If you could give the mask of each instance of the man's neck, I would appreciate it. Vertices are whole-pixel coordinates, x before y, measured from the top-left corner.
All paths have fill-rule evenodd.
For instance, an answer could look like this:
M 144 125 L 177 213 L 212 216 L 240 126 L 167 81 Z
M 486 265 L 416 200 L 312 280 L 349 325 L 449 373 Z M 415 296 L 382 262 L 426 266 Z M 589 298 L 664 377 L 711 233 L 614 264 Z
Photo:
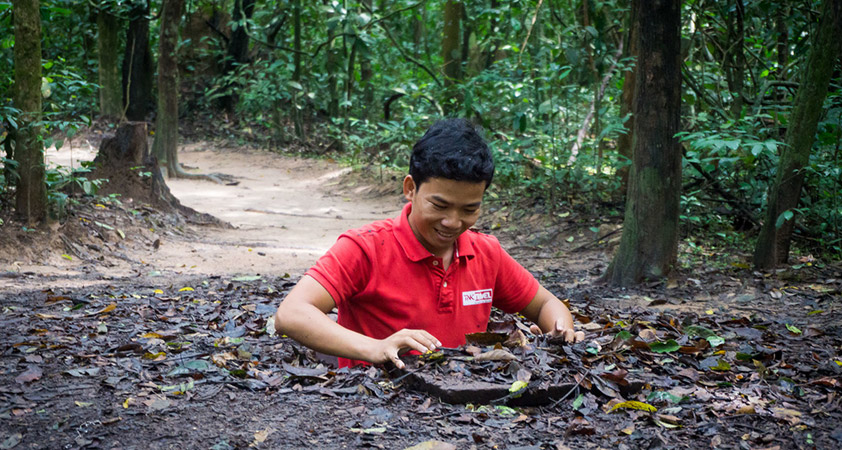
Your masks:
M 455 243 L 454 246 L 451 246 L 448 251 L 444 253 L 441 257 L 442 261 L 442 268 L 446 271 L 453 260 L 455 251 Z

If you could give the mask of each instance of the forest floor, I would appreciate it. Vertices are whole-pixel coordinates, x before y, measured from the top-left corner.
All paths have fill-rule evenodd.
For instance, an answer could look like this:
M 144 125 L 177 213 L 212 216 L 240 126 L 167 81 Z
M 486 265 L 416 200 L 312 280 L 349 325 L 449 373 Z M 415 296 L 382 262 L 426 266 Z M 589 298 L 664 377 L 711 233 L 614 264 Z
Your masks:
M 803 256 L 778 272 L 760 273 L 747 268 L 747 256 L 721 242 L 680 246 L 680 268 L 671 279 L 626 290 L 599 284 L 617 239 L 617 217 L 604 217 L 584 203 L 549 215 L 541 207 L 490 200 L 478 228 L 498 236 L 506 248 L 550 290 L 568 303 L 587 339 L 570 346 L 524 334 L 521 318 L 496 314 L 489 333 L 471 337 L 470 346 L 407 359 L 409 370 L 334 370 L 323 358 L 274 333 L 270 317 L 290 287 L 343 230 L 397 214 L 401 206 L 400 175 L 377 176 L 331 163 L 200 142 L 184 146 L 180 161 L 195 172 L 220 174 L 224 184 L 193 180 L 168 180 L 171 191 L 186 205 L 227 222 L 230 226 L 195 224 L 187 217 L 117 197 L 79 200 L 62 221 L 29 231 L 0 213 L 0 327 L 0 448 L 357 448 L 574 448 L 839 448 L 842 444 L 842 321 L 840 265 Z M 52 163 L 68 166 L 94 154 L 84 146 L 69 152 L 47 152 Z

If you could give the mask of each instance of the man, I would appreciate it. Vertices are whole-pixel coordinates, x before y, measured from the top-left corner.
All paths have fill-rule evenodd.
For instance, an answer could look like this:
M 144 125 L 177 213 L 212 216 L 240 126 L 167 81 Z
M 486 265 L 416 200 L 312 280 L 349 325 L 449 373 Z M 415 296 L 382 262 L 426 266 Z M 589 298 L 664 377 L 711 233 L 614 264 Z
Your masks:
M 399 368 L 405 367 L 398 355 L 411 350 L 423 353 L 441 347 L 456 347 L 465 343 L 465 334 L 485 331 L 492 305 L 510 313 L 519 312 L 534 323 L 532 332 L 563 336 L 569 343 L 582 340 L 583 332 L 574 332 L 571 314 L 565 306 L 501 248 L 496 238 L 469 230 L 478 219 L 483 196 L 493 177 L 494 166 L 488 146 L 472 125 L 465 119 L 450 119 L 436 122 L 415 145 L 411 156 L 409 174 L 403 181 L 403 193 L 408 202 L 397 218 L 377 222 L 345 233 L 288 294 L 276 312 L 274 325 L 278 331 L 319 352 L 338 356 L 340 367 L 392 361 Z M 339 319 L 335 323 L 327 315 L 336 306 Z

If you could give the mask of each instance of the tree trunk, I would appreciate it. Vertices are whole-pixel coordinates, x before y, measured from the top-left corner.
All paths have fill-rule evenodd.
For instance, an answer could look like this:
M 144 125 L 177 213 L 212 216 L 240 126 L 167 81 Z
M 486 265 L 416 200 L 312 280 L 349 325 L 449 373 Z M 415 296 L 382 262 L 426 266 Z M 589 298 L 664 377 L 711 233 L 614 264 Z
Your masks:
M 43 149 L 40 137 L 42 130 L 40 123 L 41 117 L 41 28 L 38 0 L 13 0 L 13 19 L 15 44 L 13 49 L 14 67 L 14 105 L 20 112 L 15 147 L 15 158 L 18 163 L 19 178 L 16 190 L 16 213 L 30 224 L 41 222 L 46 219 L 47 201 Z
M 371 61 L 371 51 L 367 44 L 361 40 L 357 40 L 356 44 L 359 48 L 360 74 L 360 84 L 363 91 L 363 99 L 362 103 L 366 118 L 373 119 L 377 109 L 374 104 L 374 88 L 373 79 L 374 73 Z M 368 7 L 368 9 L 373 11 L 372 0 L 362 0 Z
M 455 84 L 461 79 L 461 59 L 460 42 L 461 38 L 460 29 L 461 14 L 462 6 L 458 1 L 452 0 L 447 0 L 444 7 L 444 21 L 442 35 L 442 73 L 444 76 L 444 81 L 445 89 L 443 103 L 447 112 L 456 110 L 457 97 L 456 93 Z
M 789 36 L 787 22 L 790 9 L 788 4 L 784 3 L 779 5 L 776 17 L 776 34 L 777 32 L 776 47 L 777 60 L 778 68 L 777 79 L 781 81 L 788 81 L 788 76 L 787 70 L 789 51 L 790 53 L 789 42 Z M 774 100 L 777 105 L 783 103 L 786 93 L 781 90 L 777 89 L 775 91 Z M 772 116 L 776 127 L 781 131 L 779 112 L 776 107 L 772 112 Z M 779 133 L 780 138 L 785 138 L 785 136 L 780 136 L 783 133 Z
M 255 6 L 255 0 L 236 0 L 234 6 L 234 10 L 232 15 L 234 22 L 238 23 L 237 27 L 232 33 L 229 41 L 223 74 L 228 75 L 232 73 L 237 65 L 248 62 L 248 55 L 249 39 L 246 21 L 252 17 Z M 240 87 L 230 82 L 227 88 L 228 93 L 224 96 L 220 98 L 220 104 L 229 114 L 233 114 L 238 98 L 236 91 Z
M 629 117 L 625 124 L 627 132 L 619 136 L 617 144 L 617 150 L 619 155 L 630 163 L 632 158 L 633 134 L 635 119 L 632 113 L 636 80 L 637 67 L 635 62 L 631 69 L 625 72 L 624 81 L 622 89 L 620 113 L 621 117 Z M 628 31 L 626 35 L 626 46 L 628 55 L 638 60 L 638 53 L 636 32 L 637 28 L 635 24 L 637 20 L 632 9 L 629 15 L 628 27 Z M 622 167 L 616 172 L 620 180 L 620 194 L 624 199 L 627 192 L 630 168 L 630 164 Z
M 178 136 L 178 69 L 176 49 L 179 37 L 178 30 L 184 10 L 184 0 L 164 0 L 160 23 L 158 73 L 158 104 L 156 122 L 156 133 L 153 148 L 153 153 L 162 167 L 166 167 L 168 176 L 175 177 L 179 176 L 179 171 L 177 152 Z
M 730 109 L 731 115 L 734 120 L 740 119 L 743 103 L 743 88 L 746 64 L 744 51 L 745 39 L 744 22 L 745 8 L 742 0 L 735 0 L 734 6 L 735 10 L 735 14 L 729 14 L 728 21 L 728 40 L 725 44 L 724 47 L 730 50 L 726 52 L 726 63 L 728 67 L 725 68 L 727 82 L 731 91 L 732 101 Z
M 133 0 L 122 68 L 123 108 L 127 119 L 133 121 L 141 121 L 146 119 L 147 115 L 151 112 L 153 83 L 152 82 L 153 71 L 151 54 L 149 48 L 149 6 L 146 0 Z
M 842 0 L 824 1 L 817 34 L 812 43 L 809 55 L 793 105 L 775 181 L 769 188 L 767 209 L 755 249 L 754 262 L 756 268 L 769 269 L 787 261 L 795 219 L 792 210 L 798 206 L 804 177 L 804 168 L 808 162 L 822 109 L 835 63 L 842 49 L 842 42 L 839 38 L 839 31 L 842 27 Z M 788 212 L 793 214 L 787 221 L 782 215 Z
M 338 85 L 339 71 L 341 68 L 339 61 L 339 56 L 335 44 L 334 31 L 328 28 L 328 42 L 326 50 L 326 67 L 328 74 L 328 86 L 329 94 L 328 113 L 331 118 L 339 118 L 339 98 Z
M 294 35 L 293 43 L 294 51 L 294 70 L 292 80 L 300 84 L 301 76 L 301 0 L 294 0 L 293 5 Z M 303 127 L 300 101 L 299 97 L 301 92 L 296 89 L 293 98 L 293 108 L 292 110 L 295 136 L 299 139 L 303 137 Z
M 120 29 L 120 22 L 117 16 L 104 8 L 97 12 L 97 24 L 98 34 L 97 38 L 98 60 L 98 72 L 100 88 L 100 115 L 114 119 L 118 119 L 122 116 L 121 85 L 121 79 L 118 59 L 120 42 L 118 34 Z
M 413 20 L 412 24 L 413 30 L 413 45 L 414 43 L 413 53 L 417 59 L 421 59 L 422 54 L 424 53 L 426 38 L 426 28 L 427 8 L 427 4 L 425 3 L 421 5 L 417 14 L 413 14 Z
M 627 286 L 649 278 L 660 278 L 667 276 L 676 261 L 679 217 L 679 204 L 681 184 L 681 150 L 675 134 L 679 131 L 681 74 L 680 67 L 680 2 L 672 0 L 633 0 L 632 5 L 636 19 L 635 25 L 639 55 L 633 109 L 635 120 L 633 140 L 633 162 L 630 177 L 622 238 L 617 252 L 604 278 L 615 285 Z

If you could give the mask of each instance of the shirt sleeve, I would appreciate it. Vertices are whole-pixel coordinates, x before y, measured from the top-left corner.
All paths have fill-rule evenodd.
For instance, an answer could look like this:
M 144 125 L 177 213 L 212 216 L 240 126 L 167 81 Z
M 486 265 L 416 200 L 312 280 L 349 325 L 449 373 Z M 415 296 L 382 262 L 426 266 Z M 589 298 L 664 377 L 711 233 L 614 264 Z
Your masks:
M 346 235 L 342 235 L 330 249 L 306 273 L 322 285 L 330 294 L 337 306 L 346 301 L 365 288 L 370 277 L 371 269 L 371 261 L 361 246 L 354 240 Z
M 494 289 L 493 307 L 494 306 L 508 313 L 515 313 L 524 309 L 536 295 L 539 288 L 539 284 L 532 274 L 516 261 L 498 244 L 500 255 L 500 262 Z

